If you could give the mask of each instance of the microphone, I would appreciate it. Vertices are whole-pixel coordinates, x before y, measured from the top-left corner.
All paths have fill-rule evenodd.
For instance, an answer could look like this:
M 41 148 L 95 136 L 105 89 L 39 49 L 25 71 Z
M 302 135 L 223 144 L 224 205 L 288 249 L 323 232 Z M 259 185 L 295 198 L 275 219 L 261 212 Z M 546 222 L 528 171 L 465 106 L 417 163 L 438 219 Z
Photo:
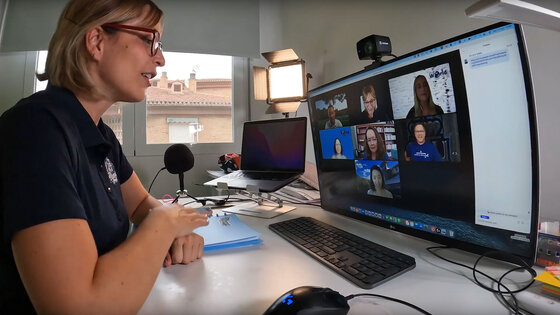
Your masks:
M 179 190 L 177 193 L 178 196 L 182 194 L 186 194 L 184 187 L 184 172 L 185 172 L 193 168 L 194 164 L 194 157 L 190 149 L 184 144 L 179 143 L 171 145 L 165 152 L 164 157 L 164 164 L 166 169 L 172 174 L 178 174 L 179 178 Z
M 194 156 L 188 147 L 183 144 L 173 144 L 165 151 L 164 158 L 164 164 L 166 169 L 172 174 L 178 174 L 179 178 L 179 189 L 173 203 L 177 202 L 180 197 L 189 197 L 205 206 L 207 201 L 210 201 L 219 206 L 224 205 L 228 199 L 214 199 L 210 198 L 198 199 L 195 197 L 188 194 L 184 189 L 184 172 L 185 172 L 193 168 L 194 164 Z

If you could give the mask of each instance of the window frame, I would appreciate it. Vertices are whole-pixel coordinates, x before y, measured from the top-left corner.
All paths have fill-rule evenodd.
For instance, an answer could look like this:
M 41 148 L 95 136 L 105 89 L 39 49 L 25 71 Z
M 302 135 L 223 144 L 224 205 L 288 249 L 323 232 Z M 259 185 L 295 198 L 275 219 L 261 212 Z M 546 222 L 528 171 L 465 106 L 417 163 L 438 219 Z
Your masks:
M 122 115 L 121 119 L 122 125 L 122 143 L 121 145 L 123 152 L 126 156 L 135 156 L 135 150 L 134 146 L 135 138 L 135 121 L 134 123 L 135 116 L 135 103 L 124 103 L 122 107 Z
M 194 154 L 213 154 L 239 151 L 240 147 L 242 132 L 242 128 L 237 127 L 249 118 L 249 83 L 248 58 L 233 56 L 232 62 L 232 142 L 212 143 L 201 143 L 187 144 Z M 158 144 L 146 144 L 146 101 L 144 101 L 132 104 L 125 104 L 123 112 L 123 150 L 125 154 L 137 156 L 161 156 L 172 143 Z M 125 144 L 131 144 L 129 138 L 132 134 L 133 144 L 132 152 L 127 152 L 130 148 L 125 148 Z M 128 121 L 124 115 L 132 118 L 133 127 L 125 123 Z M 133 113 L 131 116 L 126 109 L 128 107 L 132 109 Z

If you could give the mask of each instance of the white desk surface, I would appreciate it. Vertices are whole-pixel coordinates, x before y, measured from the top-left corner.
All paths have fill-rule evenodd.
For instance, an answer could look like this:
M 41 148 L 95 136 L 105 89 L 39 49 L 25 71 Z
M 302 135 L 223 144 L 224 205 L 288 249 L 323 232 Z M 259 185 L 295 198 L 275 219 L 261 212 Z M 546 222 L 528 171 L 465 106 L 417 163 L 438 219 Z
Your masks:
M 433 314 L 509 314 L 508 310 L 500 303 L 495 295 L 476 286 L 472 281 L 472 271 L 443 261 L 428 253 L 424 248 L 435 245 L 433 243 L 325 211 L 318 207 L 298 205 L 295 210 L 272 219 L 264 219 L 239 215 L 244 222 L 261 233 L 263 244 L 257 247 L 232 249 L 204 254 L 202 259 L 187 265 L 175 265 L 162 269 L 150 294 L 139 314 L 262 314 L 276 299 L 289 290 L 301 286 L 311 286 L 328 287 L 345 296 L 358 293 L 374 293 L 404 300 L 420 307 Z M 301 216 L 310 216 L 354 234 L 414 257 L 416 261 L 415 268 L 370 290 L 361 289 L 286 241 L 267 228 L 270 223 L 286 220 Z M 365 297 L 349 300 L 350 314 L 419 314 L 417 311 L 400 304 L 386 300 Z M 472 266 L 476 259 L 476 255 L 458 251 L 446 251 L 446 256 L 463 263 Z M 506 270 L 492 266 L 484 271 L 495 271 L 494 276 L 502 274 Z

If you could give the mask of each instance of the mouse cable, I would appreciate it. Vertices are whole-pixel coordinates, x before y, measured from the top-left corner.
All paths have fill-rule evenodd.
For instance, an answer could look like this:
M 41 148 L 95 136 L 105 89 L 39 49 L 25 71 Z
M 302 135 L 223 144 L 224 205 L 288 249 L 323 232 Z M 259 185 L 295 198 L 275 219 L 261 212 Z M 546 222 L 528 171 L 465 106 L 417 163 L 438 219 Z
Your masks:
M 363 296 L 369 296 L 381 298 L 403 304 L 412 308 L 422 313 L 427 315 L 431 315 L 432 314 L 415 305 L 405 301 L 387 296 L 375 294 L 367 293 L 360 293 L 358 294 L 352 294 L 346 297 L 345 297 L 347 301 L 356 297 Z
M 150 192 L 150 191 L 152 187 L 153 183 L 154 185 L 155 180 L 159 174 L 162 170 L 167 169 L 164 167 L 162 168 L 157 172 L 152 181 L 149 187 L 148 192 L 149 194 Z
M 501 303 L 508 308 L 508 310 L 516 314 L 527 314 L 532 315 L 533 313 L 521 307 L 520 307 L 514 294 L 525 290 L 532 285 L 535 280 L 533 279 L 526 285 L 516 290 L 510 290 L 503 282 L 504 278 L 509 274 L 516 271 L 524 270 L 530 273 L 533 278 L 537 275 L 536 271 L 532 268 L 523 260 L 517 256 L 508 253 L 497 251 L 488 251 L 478 257 L 478 258 L 472 267 L 466 265 L 446 258 L 436 253 L 435 250 L 442 249 L 452 249 L 452 247 L 446 246 L 435 246 L 426 248 L 426 250 L 436 257 L 453 264 L 472 270 L 475 283 L 480 287 L 497 295 L 501 298 Z M 507 258 L 510 260 L 517 260 L 519 266 L 506 271 L 498 280 L 477 269 L 477 266 L 482 259 L 487 257 L 490 258 Z M 477 273 L 497 284 L 498 289 L 495 289 L 484 284 L 477 279 Z M 504 294 L 511 296 L 511 301 L 507 300 Z M 505 291 L 499 289 L 504 287 Z

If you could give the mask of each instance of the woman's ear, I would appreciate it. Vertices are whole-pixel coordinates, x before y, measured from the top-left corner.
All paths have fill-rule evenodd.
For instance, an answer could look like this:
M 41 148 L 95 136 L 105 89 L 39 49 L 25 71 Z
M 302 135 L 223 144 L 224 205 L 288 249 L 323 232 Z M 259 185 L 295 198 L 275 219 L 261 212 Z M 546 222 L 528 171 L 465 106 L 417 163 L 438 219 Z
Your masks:
M 87 51 L 93 60 L 97 61 L 101 58 L 103 51 L 104 41 L 105 37 L 105 33 L 101 27 L 95 27 L 87 32 L 85 36 L 85 43 Z

